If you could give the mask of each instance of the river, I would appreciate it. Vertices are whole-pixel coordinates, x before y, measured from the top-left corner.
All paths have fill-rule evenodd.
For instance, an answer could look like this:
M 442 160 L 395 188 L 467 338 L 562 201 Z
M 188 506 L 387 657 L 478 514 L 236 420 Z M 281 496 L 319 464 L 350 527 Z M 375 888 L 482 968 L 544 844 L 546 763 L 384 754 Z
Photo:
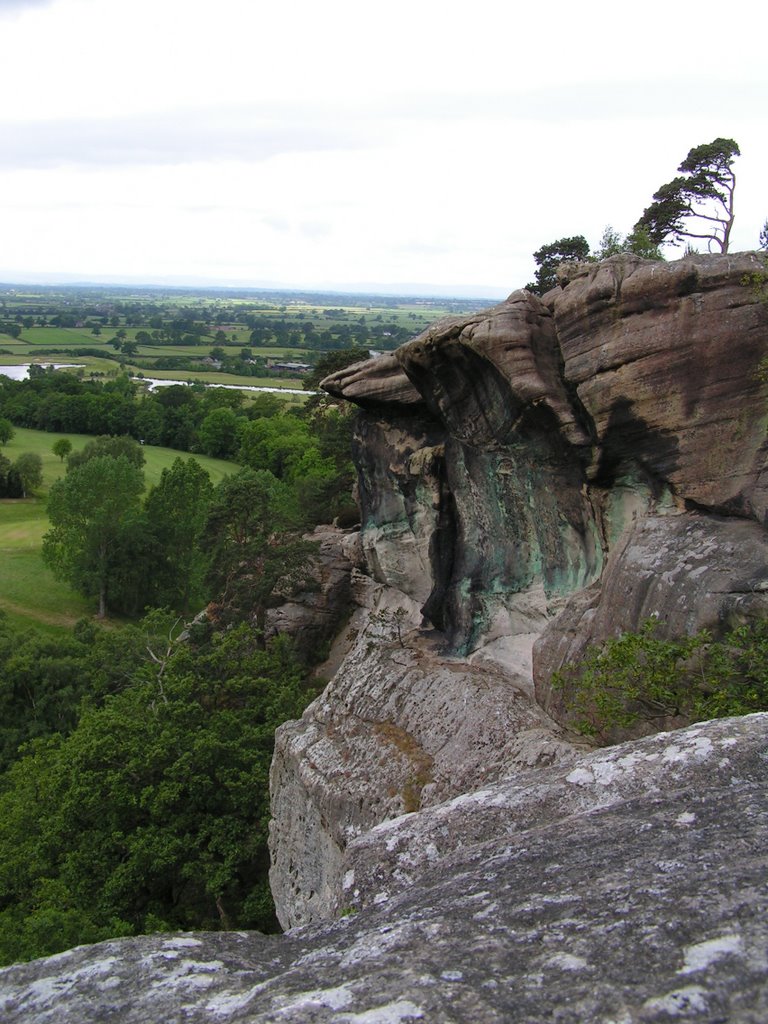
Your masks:
M 27 378 L 29 372 L 30 364 L 19 364 L 10 366 L 0 366 L 0 375 L 6 376 L 13 380 L 19 381 Z M 75 369 L 82 368 L 84 364 L 35 363 L 34 365 L 44 368 L 52 367 L 56 370 L 67 368 L 71 368 Z
M 316 393 L 300 389 L 296 389 L 266 386 L 238 385 L 208 382 L 203 382 L 206 387 L 218 388 L 254 392 L 261 392 L 290 395 L 310 395 Z M 147 390 L 152 391 L 157 388 L 175 385 L 189 385 L 196 382 L 187 380 L 161 379 L 146 377 L 131 377 L 135 382 L 147 385 Z M 0 374 L 16 381 L 25 380 L 28 376 L 30 364 L 19 364 L 11 366 L 0 366 Z M 38 363 L 34 364 L 43 368 L 53 367 L 54 370 L 83 368 L 83 364 Z

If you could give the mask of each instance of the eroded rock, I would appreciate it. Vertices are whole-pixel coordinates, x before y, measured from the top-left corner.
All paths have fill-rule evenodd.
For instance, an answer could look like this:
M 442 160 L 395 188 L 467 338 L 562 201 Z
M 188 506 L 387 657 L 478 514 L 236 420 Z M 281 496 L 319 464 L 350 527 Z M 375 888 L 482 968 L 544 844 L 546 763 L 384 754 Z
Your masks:
M 627 744 L 588 758 L 564 771 L 535 771 L 530 777 L 529 804 L 522 778 L 511 790 L 504 781 L 486 791 L 485 799 L 412 815 L 379 829 L 366 848 L 374 884 L 389 886 L 360 910 L 330 925 L 308 927 L 279 937 L 231 933 L 141 937 L 104 943 L 0 971 L 0 1015 L 5 1024 L 187 1024 L 284 1022 L 352 1024 L 413 1021 L 512 1024 L 551 1020 L 563 1024 L 668 1024 L 677 1020 L 761 1024 L 768 1018 L 768 938 L 766 757 L 768 715 L 757 715 Z M 437 863 L 420 843 L 431 835 L 444 844 Z M 414 861 L 404 860 L 407 830 L 413 831 Z M 361 845 L 357 869 L 362 882 L 364 857 Z
M 413 718 L 418 699 L 438 677 L 454 704 L 427 703 L 434 740 L 456 728 L 450 707 L 470 697 L 472 717 L 460 740 L 471 748 L 472 730 L 484 735 L 486 708 L 458 659 L 488 674 L 494 693 L 532 692 L 532 650 L 536 696 L 552 719 L 508 721 L 509 742 L 492 762 L 501 771 L 513 744 L 536 735 L 533 751 L 561 741 L 555 723 L 570 724 L 562 695 L 551 690 L 551 675 L 565 663 L 579 660 L 588 644 L 638 628 L 650 615 L 658 618 L 661 636 L 725 629 L 731 618 L 763 613 L 768 569 L 764 516 L 768 386 L 759 370 L 768 336 L 768 309 L 746 279 L 765 265 L 757 253 L 723 257 L 697 256 L 666 265 L 626 255 L 564 270 L 561 286 L 540 299 L 521 291 L 484 313 L 442 320 L 383 360 L 369 360 L 327 378 L 325 388 L 360 405 L 356 447 L 360 484 L 364 572 L 398 598 L 413 628 L 396 658 L 352 655 L 320 704 L 279 748 L 273 839 L 284 920 L 308 920 L 310 898 L 319 914 L 331 913 L 348 842 L 357 835 L 403 810 L 404 770 L 395 758 L 364 761 L 364 750 L 382 748 L 364 732 L 356 748 L 334 716 L 374 708 L 370 718 L 379 722 L 381 695 L 391 686 L 386 720 L 435 756 Z M 479 762 L 469 758 L 450 783 L 434 792 L 438 799 L 487 784 Z M 427 650 L 418 628 L 440 633 Z M 320 861 L 334 865 L 317 886 Z M 345 757 L 353 784 L 339 779 Z M 334 837 L 325 851 L 311 836 Z M 431 791 L 425 787 L 417 806 L 427 807 Z M 447 656 L 451 659 L 450 682 L 443 680 Z M 356 627 L 363 635 L 370 625 L 364 617 Z
M 766 353 L 768 311 L 748 283 L 749 276 L 766 268 L 759 254 L 746 253 L 723 256 L 694 255 L 671 263 L 650 263 L 635 257 L 621 256 L 573 270 L 565 288 L 550 294 L 564 362 L 564 375 L 588 416 L 596 445 L 590 474 L 608 487 L 631 467 L 638 467 L 660 486 L 671 486 L 681 499 L 709 509 L 765 519 L 766 426 L 768 421 L 765 384 L 757 370 Z
M 292 589 L 280 604 L 267 610 L 265 618 L 265 635 L 268 639 L 277 634 L 289 636 L 294 642 L 297 653 L 305 663 L 316 663 L 319 654 L 329 646 L 352 611 L 351 577 L 353 569 L 362 564 L 359 532 L 341 530 L 331 526 L 321 526 L 305 539 L 317 545 L 316 553 L 311 557 L 309 578 L 300 589 Z
M 351 650 L 321 697 L 311 704 L 300 721 L 286 724 L 278 730 L 271 774 L 272 812 L 270 843 L 273 859 L 270 881 L 281 925 L 291 927 L 334 916 L 338 909 L 347 843 L 383 820 L 435 804 L 494 779 L 514 766 L 573 758 L 575 748 L 557 737 L 557 729 L 532 699 L 528 675 L 515 677 L 491 664 L 472 664 L 441 653 L 438 636 L 418 634 L 418 605 L 407 606 L 401 593 L 373 586 L 367 598 L 372 607 L 361 618 L 363 625 Z

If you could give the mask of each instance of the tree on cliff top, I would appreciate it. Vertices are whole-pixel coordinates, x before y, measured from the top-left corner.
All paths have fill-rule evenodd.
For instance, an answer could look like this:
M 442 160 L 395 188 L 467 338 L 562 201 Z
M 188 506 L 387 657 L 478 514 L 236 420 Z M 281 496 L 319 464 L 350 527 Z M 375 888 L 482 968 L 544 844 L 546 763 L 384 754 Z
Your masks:
M 527 289 L 537 294 L 542 295 L 557 285 L 556 271 L 559 266 L 565 262 L 589 260 L 590 256 L 590 247 L 583 235 L 562 238 L 543 246 L 533 254 L 534 259 L 538 268 L 535 274 L 535 281 L 525 285 Z
M 644 212 L 634 228 L 646 228 L 652 242 L 660 245 L 666 241 L 679 242 L 686 238 L 706 239 L 711 252 L 713 242 L 722 254 L 727 252 L 734 218 L 733 206 L 735 177 L 732 167 L 734 159 L 741 154 L 737 143 L 731 139 L 717 138 L 713 142 L 692 148 L 678 169 L 681 174 L 659 188 L 653 197 L 653 202 Z

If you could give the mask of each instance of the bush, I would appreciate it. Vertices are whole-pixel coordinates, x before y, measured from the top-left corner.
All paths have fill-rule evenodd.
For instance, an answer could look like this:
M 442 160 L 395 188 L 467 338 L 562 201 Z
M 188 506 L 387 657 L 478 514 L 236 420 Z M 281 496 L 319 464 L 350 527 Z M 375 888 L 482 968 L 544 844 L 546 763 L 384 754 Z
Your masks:
M 760 620 L 733 628 L 720 640 L 714 641 L 709 632 L 703 631 L 689 637 L 670 639 L 658 636 L 659 622 L 650 618 L 637 633 L 627 633 L 589 648 L 580 664 L 568 664 L 553 675 L 552 686 L 564 694 L 566 709 L 574 714 L 576 730 L 606 743 L 615 730 L 631 729 L 642 723 L 660 728 L 669 718 L 682 718 L 691 722 L 768 710 L 768 620 Z

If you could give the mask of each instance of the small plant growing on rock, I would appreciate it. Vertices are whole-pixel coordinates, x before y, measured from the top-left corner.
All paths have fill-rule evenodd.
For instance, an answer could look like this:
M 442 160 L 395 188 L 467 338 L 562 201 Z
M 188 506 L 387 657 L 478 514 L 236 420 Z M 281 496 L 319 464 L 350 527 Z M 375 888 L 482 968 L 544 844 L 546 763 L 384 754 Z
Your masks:
M 392 633 L 401 648 L 405 648 L 404 635 L 404 626 L 408 619 L 408 613 L 405 608 L 400 607 L 393 611 L 383 609 L 371 614 L 370 619 L 371 623 Z

